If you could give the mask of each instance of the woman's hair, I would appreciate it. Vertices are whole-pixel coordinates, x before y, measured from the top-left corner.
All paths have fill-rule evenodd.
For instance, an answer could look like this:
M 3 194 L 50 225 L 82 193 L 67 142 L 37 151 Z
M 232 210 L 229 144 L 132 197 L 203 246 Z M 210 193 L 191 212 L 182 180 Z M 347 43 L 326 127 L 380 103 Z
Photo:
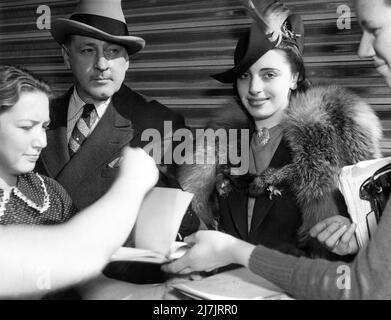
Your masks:
M 48 84 L 30 72 L 24 69 L 18 67 L 10 66 L 4 65 L 6 66 L 0 66 L 0 112 L 1 112 L 15 105 L 20 98 L 21 92 L 28 92 L 39 91 L 45 94 L 50 98 L 51 94 L 51 90 Z
M 297 46 L 289 42 L 282 41 L 275 49 L 278 49 L 284 52 L 286 58 L 290 64 L 292 73 L 298 73 L 297 89 L 292 91 L 293 94 L 306 91 L 311 85 L 310 81 L 306 78 L 306 74 L 305 67 L 302 55 L 299 50 Z

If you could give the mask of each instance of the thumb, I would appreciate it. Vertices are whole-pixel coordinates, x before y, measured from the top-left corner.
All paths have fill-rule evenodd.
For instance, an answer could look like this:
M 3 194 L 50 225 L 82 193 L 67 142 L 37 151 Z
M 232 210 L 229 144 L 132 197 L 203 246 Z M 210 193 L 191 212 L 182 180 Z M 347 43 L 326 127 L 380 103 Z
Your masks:
M 184 242 L 185 242 L 190 245 L 194 245 L 196 242 L 196 233 L 194 233 L 184 238 Z

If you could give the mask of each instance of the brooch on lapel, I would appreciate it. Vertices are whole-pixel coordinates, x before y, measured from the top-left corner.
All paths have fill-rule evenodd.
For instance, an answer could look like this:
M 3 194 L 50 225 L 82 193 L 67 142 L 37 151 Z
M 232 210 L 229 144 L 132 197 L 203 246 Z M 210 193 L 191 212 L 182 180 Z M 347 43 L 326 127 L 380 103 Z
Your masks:
M 269 168 L 259 174 L 249 174 L 238 176 L 234 176 L 230 174 L 230 166 L 220 166 L 216 174 L 216 184 L 215 182 L 216 189 L 219 195 L 224 198 L 228 197 L 229 193 L 233 190 L 247 194 L 252 197 L 258 197 L 262 194 L 268 194 L 269 199 L 272 200 L 274 196 L 282 196 L 283 189 L 280 187 L 278 181 L 274 181 L 275 175 L 280 170 L 272 168 Z
M 262 145 L 260 146 L 265 146 L 270 140 L 270 136 L 269 129 L 265 127 L 256 131 L 256 135 L 255 135 L 257 142 L 257 144 Z

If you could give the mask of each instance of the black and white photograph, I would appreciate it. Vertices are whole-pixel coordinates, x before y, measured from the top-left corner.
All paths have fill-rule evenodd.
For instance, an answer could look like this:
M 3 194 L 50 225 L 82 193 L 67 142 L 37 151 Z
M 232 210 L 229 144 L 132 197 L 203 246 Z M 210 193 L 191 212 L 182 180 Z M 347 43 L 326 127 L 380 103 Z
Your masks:
M 215 318 L 238 319 L 244 311 L 243 300 L 391 300 L 391 210 L 391 0 L 0 0 L 0 300 L 153 300 L 141 310 L 152 319 Z M 254 311 L 266 302 L 255 302 Z

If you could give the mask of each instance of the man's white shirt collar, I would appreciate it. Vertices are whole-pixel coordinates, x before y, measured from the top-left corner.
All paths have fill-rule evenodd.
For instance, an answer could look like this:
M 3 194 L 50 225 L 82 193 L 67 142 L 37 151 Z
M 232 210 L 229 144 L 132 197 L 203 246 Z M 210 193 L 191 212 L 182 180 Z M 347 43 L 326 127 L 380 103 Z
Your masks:
M 82 108 L 86 104 L 80 97 L 77 92 L 76 88 L 75 86 L 72 95 L 69 101 L 67 120 L 67 141 L 69 141 L 72 133 L 72 131 L 80 117 L 83 111 Z M 95 104 L 94 105 L 97 112 L 98 117 L 93 126 L 90 130 L 94 130 L 94 129 L 101 119 L 109 106 L 111 101 L 111 96 L 110 98 L 102 102 Z
M 81 99 L 77 92 L 76 87 L 74 87 L 73 93 L 71 99 L 70 98 L 70 103 L 68 115 L 68 121 L 80 114 L 83 111 L 81 110 L 86 103 Z M 96 110 L 98 115 L 98 118 L 101 119 L 111 101 L 111 97 L 106 100 L 105 101 L 94 104 Z

